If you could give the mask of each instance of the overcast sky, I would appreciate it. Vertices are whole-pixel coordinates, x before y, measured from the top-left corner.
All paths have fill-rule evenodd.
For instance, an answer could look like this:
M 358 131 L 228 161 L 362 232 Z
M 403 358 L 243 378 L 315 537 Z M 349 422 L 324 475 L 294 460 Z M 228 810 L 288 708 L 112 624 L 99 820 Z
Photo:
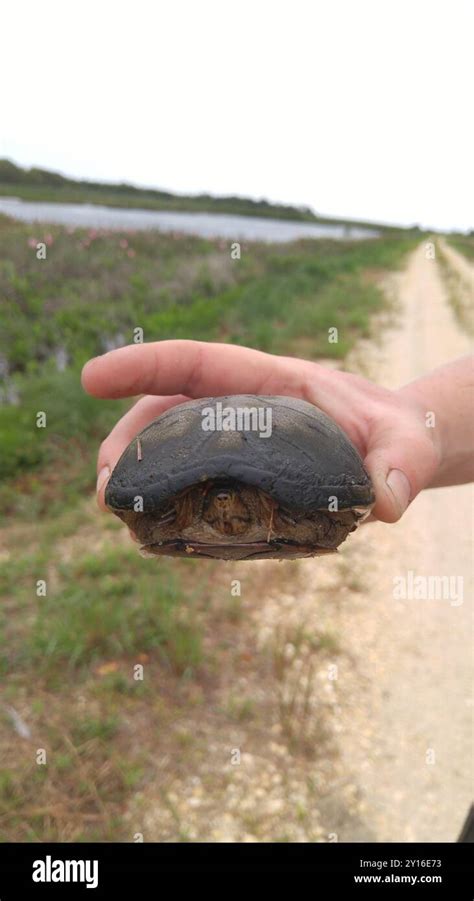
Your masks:
M 286 0 L 235 0 L 168 0 L 164 2 L 83 0 L 79 3 L 10 1 L 2 10 L 0 154 L 24 165 L 38 165 L 78 177 L 126 181 L 182 192 L 230 193 L 310 206 L 322 214 L 406 224 L 465 229 L 473 227 L 473 3 L 468 0 L 324 0 Z

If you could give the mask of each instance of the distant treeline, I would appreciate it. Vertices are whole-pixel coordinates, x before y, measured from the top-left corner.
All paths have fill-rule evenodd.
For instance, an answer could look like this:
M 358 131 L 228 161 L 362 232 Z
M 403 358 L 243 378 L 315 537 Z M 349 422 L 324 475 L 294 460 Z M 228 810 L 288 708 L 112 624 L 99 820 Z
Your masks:
M 177 195 L 170 192 L 149 188 L 139 188 L 127 183 L 106 183 L 68 178 L 58 173 L 36 167 L 28 169 L 18 166 L 8 159 L 0 159 L 0 195 L 13 196 L 32 201 L 78 203 L 93 203 L 121 207 L 134 207 L 157 210 L 223 213 L 335 224 L 368 226 L 373 227 L 373 223 L 323 217 L 316 214 L 308 207 L 298 207 L 271 203 L 265 199 L 255 200 L 234 196 L 217 197 L 208 194 L 190 195 Z M 396 228 L 375 224 L 377 228 L 389 231 L 401 231 Z
M 11 194 L 29 199 L 48 200 L 62 200 L 66 202 L 102 202 L 114 205 L 135 206 L 164 210 L 209 211 L 275 217 L 295 220 L 316 221 L 318 217 L 307 207 L 296 207 L 271 203 L 265 200 L 254 200 L 233 196 L 216 197 L 206 194 L 187 196 L 150 188 L 140 188 L 127 183 L 106 183 L 68 178 L 58 173 L 35 167 L 28 169 L 23 168 L 6 159 L 0 159 L 0 193 Z

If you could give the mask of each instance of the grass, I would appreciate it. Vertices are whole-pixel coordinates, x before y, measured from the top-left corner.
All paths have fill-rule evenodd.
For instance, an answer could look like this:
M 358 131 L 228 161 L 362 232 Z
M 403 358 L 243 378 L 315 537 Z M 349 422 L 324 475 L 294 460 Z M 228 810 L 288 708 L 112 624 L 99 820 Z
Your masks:
M 206 715 L 229 743 L 230 728 L 252 729 L 259 744 L 274 715 L 282 723 L 285 739 L 296 753 L 310 754 L 310 748 L 323 737 L 323 726 L 307 714 L 317 687 L 310 672 L 305 683 L 288 673 L 278 649 L 270 652 L 278 692 L 268 712 L 237 679 L 260 664 L 255 649 L 238 647 L 247 625 L 245 601 L 229 595 L 230 573 L 217 565 L 187 560 L 140 559 L 117 519 L 98 514 L 93 499 L 97 448 L 129 401 L 104 402 L 87 397 L 79 385 L 80 366 L 88 357 L 133 340 L 133 328 L 142 327 L 147 341 L 179 336 L 252 345 L 273 352 L 341 358 L 359 337 L 369 334 L 371 317 L 385 302 L 377 286 L 380 273 L 398 266 L 415 242 L 412 234 L 393 234 L 362 243 L 302 242 L 286 246 L 243 245 L 241 261 L 232 261 L 227 243 L 151 233 L 123 234 L 25 226 L 0 217 L 0 287 L 4 341 L 0 365 L 4 378 L 0 420 L 0 503 L 5 517 L 0 532 L 0 666 L 3 700 L 19 713 L 31 731 L 31 740 L 19 737 L 8 715 L 0 722 L 0 839 L 38 841 L 132 840 L 140 825 L 123 819 L 133 800 L 139 818 L 140 798 L 157 779 L 169 823 L 163 835 L 185 841 L 191 833 L 171 798 L 167 780 L 206 770 L 210 735 L 201 729 Z M 309 636 L 303 633 L 291 639 L 318 655 L 337 653 L 337 640 L 331 635 Z M 47 243 L 47 259 L 38 261 L 32 239 Z M 47 749 L 46 767 L 35 762 L 36 748 Z M 235 673 L 236 683 L 219 688 L 224 672 Z M 328 344 L 328 328 L 339 328 L 339 344 Z M 46 597 L 35 593 L 38 580 L 46 581 Z M 38 412 L 46 412 L 46 428 L 37 428 Z M 143 666 L 143 680 L 134 678 L 136 665 Z M 161 759 L 173 761 L 162 774 Z
M 49 504 L 57 494 L 53 487 L 36 483 L 32 471 L 47 465 L 47 480 L 53 479 L 58 464 L 67 471 L 65 502 L 92 485 L 93 469 L 82 465 L 88 449 L 101 440 L 126 404 L 100 402 L 83 395 L 78 372 L 87 358 L 115 346 L 132 342 L 135 328 L 142 328 L 146 342 L 181 336 L 243 344 L 278 353 L 305 352 L 305 357 L 343 357 L 356 338 L 368 333 L 371 316 L 383 303 L 375 278 L 377 272 L 397 265 L 413 244 L 413 237 L 406 235 L 353 243 L 307 241 L 280 247 L 253 245 L 243 248 L 241 261 L 231 261 L 228 244 L 192 238 L 144 233 L 128 235 L 27 227 L 1 217 L 0 230 L 5 257 L 0 264 L 0 292 L 3 298 L 2 322 L 5 348 L 0 363 L 5 374 L 4 396 L 11 401 L 0 408 L 0 437 L 4 451 L 0 465 L 0 480 L 25 472 L 25 492 L 7 491 L 1 498 L 6 510 L 20 511 L 24 492 L 37 504 L 45 494 Z M 49 242 L 47 259 L 38 260 L 32 243 Z M 328 329 L 338 328 L 339 343 L 328 342 Z M 46 412 L 46 428 L 38 428 L 38 412 Z
M 98 542 L 94 542 L 93 525 L 98 517 L 86 507 L 81 518 L 82 532 L 51 542 L 47 515 L 45 532 L 16 522 L 16 534 L 4 533 L 0 592 L 3 627 L 0 640 L 0 663 L 3 702 L 20 714 L 31 734 L 29 739 L 19 738 L 9 716 L 3 716 L 0 702 L 0 840 L 16 839 L 30 841 L 130 840 L 120 819 L 126 799 L 141 785 L 149 768 L 148 763 L 180 708 L 179 685 L 185 687 L 191 678 L 199 684 L 203 662 L 201 628 L 196 611 L 204 589 L 193 584 L 193 561 L 183 560 L 178 572 L 166 561 L 158 568 L 127 546 L 117 546 L 117 535 L 123 533 L 119 525 L 101 532 L 95 527 Z M 126 724 L 132 718 L 147 725 L 136 743 Z M 170 704 L 156 702 L 166 683 L 174 687 Z M 36 579 L 44 577 L 47 587 L 46 597 L 36 597 Z M 24 537 L 37 537 L 35 550 L 21 545 L 18 528 Z M 48 759 L 43 767 L 36 762 L 37 748 L 45 748 Z M 68 510 L 56 515 L 67 524 Z
M 448 242 L 468 259 L 472 261 L 474 260 L 474 234 L 463 236 L 451 236 L 448 238 Z
M 352 300 L 349 280 L 370 270 L 395 266 L 414 241 L 408 234 L 361 242 L 301 241 L 292 246 L 243 245 L 241 260 L 230 259 L 230 244 L 183 236 L 150 233 L 112 234 L 90 230 L 69 234 L 66 229 L 29 227 L 0 217 L 0 232 L 5 258 L 0 266 L 0 289 L 3 297 L 6 357 L 10 372 L 36 372 L 48 363 L 55 370 L 63 359 L 69 366 L 80 366 L 87 357 L 133 340 L 134 328 L 143 328 L 145 341 L 184 336 L 207 340 L 219 339 L 262 346 L 275 351 L 292 337 L 280 328 L 292 324 L 293 331 L 308 330 L 307 313 L 312 310 L 313 356 L 327 350 L 327 328 L 332 325 L 344 327 L 348 314 L 370 315 L 372 303 L 365 302 L 361 285 L 358 296 Z M 330 284 L 339 286 L 341 308 L 323 296 Z M 46 260 L 37 260 L 34 244 L 49 241 Z
M 318 653 L 318 665 L 325 658 L 332 661 L 335 655 L 340 652 L 336 637 L 329 633 L 316 634 L 306 629 L 304 622 L 290 627 L 277 627 L 267 649 L 272 663 L 278 701 L 278 707 L 281 730 L 294 754 L 300 753 L 312 758 L 317 754 L 321 745 L 329 745 L 330 738 L 325 717 L 325 704 L 321 699 L 315 671 L 314 650 Z
M 36 747 L 42 747 L 46 753 L 46 761 L 40 764 L 36 762 L 36 750 L 27 742 L 19 744 L 2 740 L 3 766 L 0 770 L 0 840 L 10 841 L 12 835 L 23 841 L 58 841 L 111 840 L 120 833 L 120 818 L 123 796 L 139 785 L 143 777 L 143 762 L 138 754 L 124 762 L 120 754 L 117 736 L 119 725 L 118 716 L 109 714 L 104 703 L 99 715 L 91 716 L 74 706 L 74 722 L 69 722 L 69 729 L 65 729 L 64 718 L 56 698 L 51 695 L 48 699 L 48 713 L 36 715 L 34 719 Z
M 469 334 L 474 335 L 474 317 L 472 287 L 464 278 L 445 253 L 442 246 L 437 242 L 437 258 L 450 302 L 456 316 L 460 324 Z M 474 244 L 467 239 L 460 242 L 450 241 L 457 250 L 468 258 L 467 247 Z
M 17 667 L 30 668 L 50 686 L 59 684 L 65 677 L 77 679 L 79 674 L 104 660 L 127 657 L 129 677 L 133 679 L 133 665 L 149 652 L 178 675 L 192 672 L 201 662 L 200 632 L 193 620 L 193 603 L 200 590 L 187 590 L 185 610 L 180 607 L 182 584 L 169 561 L 163 561 L 157 574 L 155 561 L 141 559 L 134 548 L 115 548 L 111 537 L 108 542 L 66 563 L 44 535 L 41 544 L 35 554 L 10 552 L 2 567 L 0 592 L 12 621 L 0 657 L 3 672 Z M 16 627 L 16 616 L 20 619 L 28 609 L 28 631 Z M 36 594 L 37 579 L 46 582 L 46 596 Z M 192 561 L 183 561 L 182 575 L 193 568 Z
M 176 621 L 176 611 L 179 607 L 179 585 L 169 562 L 160 568 L 160 579 L 156 578 L 154 561 L 141 559 L 133 548 L 128 551 L 111 549 L 106 553 L 88 555 L 59 568 L 60 583 L 55 593 L 42 600 L 24 652 L 30 663 L 34 663 L 38 672 L 55 673 L 75 670 L 104 658 L 142 653 L 155 650 L 163 663 L 172 665 L 179 674 L 199 664 L 201 654 L 198 634 L 189 623 Z M 190 609 L 193 597 L 187 598 Z M 92 594 L 96 600 L 91 604 Z

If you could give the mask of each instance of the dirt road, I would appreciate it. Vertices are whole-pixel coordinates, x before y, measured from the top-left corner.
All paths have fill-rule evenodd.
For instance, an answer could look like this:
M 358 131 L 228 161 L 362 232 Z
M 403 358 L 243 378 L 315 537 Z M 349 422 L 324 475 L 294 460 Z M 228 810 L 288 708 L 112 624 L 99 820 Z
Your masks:
M 472 767 L 472 486 L 426 491 L 416 500 L 400 522 L 392 527 L 379 523 L 368 525 L 364 540 L 346 547 L 347 562 L 364 575 L 365 588 L 341 618 L 342 643 L 352 656 L 353 668 L 339 680 L 343 755 L 358 785 L 361 799 L 360 838 L 393 841 L 452 841 L 458 834 L 472 795 L 473 778 Z M 394 285 L 399 307 L 397 326 L 381 334 L 379 346 L 371 349 L 365 360 L 369 375 L 386 387 L 396 387 L 448 360 L 469 351 L 469 340 L 458 325 L 448 303 L 436 261 L 420 246 Z M 411 572 L 416 576 L 452 576 L 463 580 L 463 597 L 434 600 L 394 600 L 394 580 Z M 448 250 L 453 265 L 459 265 L 456 252 Z M 466 275 L 470 265 L 461 258 Z M 350 826 L 344 837 L 350 840 Z

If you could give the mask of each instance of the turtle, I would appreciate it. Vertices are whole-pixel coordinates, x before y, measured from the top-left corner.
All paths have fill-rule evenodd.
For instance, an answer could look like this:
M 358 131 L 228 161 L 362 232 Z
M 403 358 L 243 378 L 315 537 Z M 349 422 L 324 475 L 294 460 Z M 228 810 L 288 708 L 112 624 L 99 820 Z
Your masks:
M 332 553 L 370 512 L 375 499 L 372 484 L 358 452 L 341 428 L 319 408 L 301 399 L 283 396 L 230 395 L 193 400 L 174 406 L 152 421 L 126 448 L 112 472 L 105 493 L 106 506 L 125 522 L 140 544 L 143 556 L 163 555 L 226 560 L 291 559 Z

